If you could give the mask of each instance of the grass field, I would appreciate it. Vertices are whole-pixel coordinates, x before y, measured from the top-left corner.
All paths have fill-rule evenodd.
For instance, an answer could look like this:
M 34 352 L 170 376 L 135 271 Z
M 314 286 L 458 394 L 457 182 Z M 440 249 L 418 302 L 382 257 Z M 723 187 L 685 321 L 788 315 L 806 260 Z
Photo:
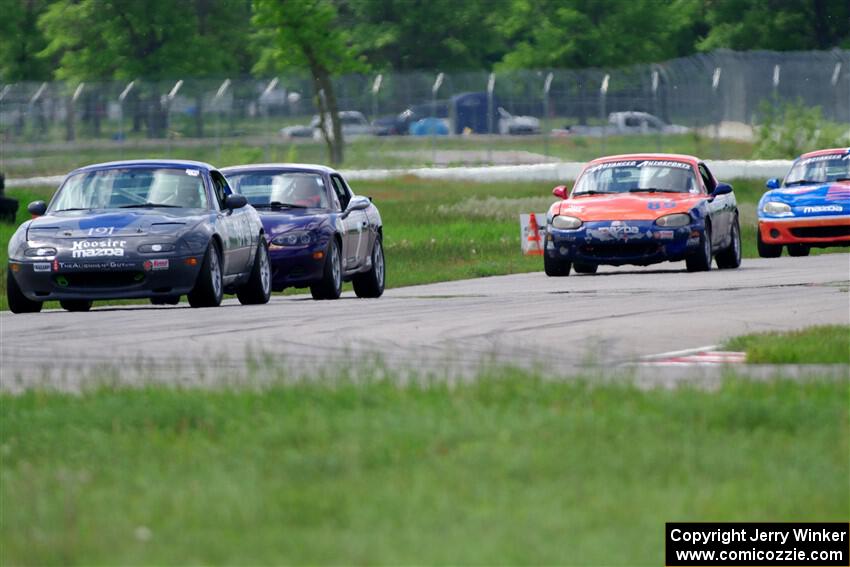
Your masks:
M 751 334 L 733 338 L 723 346 L 730 350 L 746 351 L 748 363 L 778 364 L 850 364 L 850 325 L 823 325 L 790 332 L 774 332 Z
M 351 169 L 429 166 L 433 164 L 433 149 L 440 151 L 477 151 L 473 163 L 501 162 L 497 152 L 519 151 L 545 155 L 565 161 L 586 161 L 602 155 L 640 151 L 657 151 L 692 154 L 714 159 L 746 159 L 752 155 L 753 144 L 727 140 L 717 141 L 694 134 L 663 136 L 625 136 L 611 137 L 606 140 L 585 137 L 563 138 L 526 137 L 518 136 L 458 138 L 380 137 L 354 139 L 346 144 L 346 157 L 343 167 Z M 199 139 L 173 142 L 157 141 L 153 147 L 149 141 L 136 144 L 102 143 L 93 148 L 76 148 L 61 144 L 48 147 L 8 148 L 1 154 L 0 167 L 9 179 L 45 175 L 61 175 L 80 165 L 123 159 L 150 158 L 168 158 L 191 159 L 209 162 L 221 167 L 247 163 L 287 161 L 291 162 L 324 163 L 328 160 L 325 144 L 311 141 L 289 141 L 272 137 L 263 139 L 224 138 L 220 143 L 213 139 Z M 440 162 L 444 165 L 463 165 L 473 159 L 460 154 L 456 161 Z
M 475 183 L 424 180 L 413 177 L 401 179 L 352 183 L 355 192 L 373 197 L 381 212 L 384 223 L 387 266 L 387 286 L 393 287 L 478 277 L 536 271 L 542 271 L 542 260 L 538 257 L 525 257 L 521 254 L 518 216 L 519 212 L 544 212 L 555 199 L 551 194 L 551 184 L 536 182 L 479 184 Z M 739 203 L 744 257 L 757 257 L 756 242 L 756 204 L 764 189 L 760 181 L 736 179 L 733 183 Z M 26 205 L 34 199 L 48 199 L 53 193 L 50 187 L 8 190 L 9 195 L 20 200 L 18 223 L 27 219 Z M 0 261 L 3 267 L 0 277 L 0 309 L 7 309 L 5 290 L 7 244 L 16 227 L 0 223 Z M 849 248 L 834 248 L 826 251 L 848 252 Z M 819 249 L 812 249 L 813 254 L 824 253 Z
M 661 565 L 663 560 L 663 530 L 665 521 L 847 521 L 850 496 L 850 444 L 846 381 L 752 382 L 731 378 L 714 391 L 687 389 L 642 391 L 624 384 L 590 385 L 585 381 L 553 382 L 511 369 L 464 384 L 396 385 L 390 382 L 308 382 L 263 390 L 209 391 L 156 388 L 88 392 L 80 396 L 33 392 L 17 397 L 0 396 L 0 563 L 26 565 L 73 564 L 474 564 Z

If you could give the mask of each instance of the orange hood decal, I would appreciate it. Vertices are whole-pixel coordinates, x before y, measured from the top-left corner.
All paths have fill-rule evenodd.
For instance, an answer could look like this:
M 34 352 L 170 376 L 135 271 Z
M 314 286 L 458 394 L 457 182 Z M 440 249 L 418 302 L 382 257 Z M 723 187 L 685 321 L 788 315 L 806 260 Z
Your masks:
M 561 215 L 574 216 L 584 221 L 625 220 L 654 220 L 662 216 L 673 213 L 687 213 L 700 202 L 706 199 L 706 195 L 696 195 L 688 193 L 633 193 L 627 194 L 595 195 L 572 197 L 562 201 L 557 209 L 553 206 L 553 212 L 557 211 Z

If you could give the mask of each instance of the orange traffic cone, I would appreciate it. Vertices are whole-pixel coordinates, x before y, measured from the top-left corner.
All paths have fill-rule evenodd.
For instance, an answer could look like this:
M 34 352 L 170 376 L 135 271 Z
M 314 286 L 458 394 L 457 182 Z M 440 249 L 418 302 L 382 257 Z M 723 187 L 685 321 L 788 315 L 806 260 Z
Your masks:
M 529 233 L 527 239 L 526 255 L 543 255 L 543 251 L 541 243 L 541 238 L 537 221 L 534 213 L 530 213 L 529 220 Z

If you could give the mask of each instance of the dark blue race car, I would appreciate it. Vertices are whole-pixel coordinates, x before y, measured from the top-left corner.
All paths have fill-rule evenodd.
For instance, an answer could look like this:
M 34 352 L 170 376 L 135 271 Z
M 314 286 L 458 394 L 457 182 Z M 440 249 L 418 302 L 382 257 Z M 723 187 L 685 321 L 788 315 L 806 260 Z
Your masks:
M 333 169 L 318 165 L 290 164 L 270 164 L 229 167 L 222 169 L 235 191 L 245 196 L 250 204 L 258 210 L 270 242 L 269 248 L 272 267 L 272 290 L 279 291 L 287 287 L 309 287 L 314 299 L 337 299 L 340 295 L 343 281 L 351 281 L 358 297 L 380 297 L 384 291 L 385 267 L 382 243 L 383 229 L 381 217 L 378 210 L 368 197 L 354 195 L 343 177 Z
M 67 311 L 87 311 L 96 299 L 150 298 L 153 304 L 176 304 L 185 293 L 192 307 L 219 306 L 224 293 L 236 293 L 243 304 L 265 304 L 270 298 L 270 268 L 266 241 L 258 213 L 248 204 L 244 196 L 233 193 L 223 175 L 208 164 L 189 161 L 156 160 L 114 162 L 79 168 L 68 175 L 49 204 L 37 200 L 28 207 L 35 218 L 22 224 L 10 239 L 7 291 L 10 310 L 16 313 L 40 311 L 43 301 L 58 300 Z

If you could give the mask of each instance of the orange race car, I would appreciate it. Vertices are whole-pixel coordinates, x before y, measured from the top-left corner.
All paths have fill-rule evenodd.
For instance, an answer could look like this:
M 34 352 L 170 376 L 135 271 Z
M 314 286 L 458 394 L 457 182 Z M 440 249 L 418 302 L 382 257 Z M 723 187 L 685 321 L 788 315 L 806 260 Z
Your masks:
M 669 154 L 630 154 L 598 158 L 585 165 L 569 197 L 565 186 L 557 186 L 552 193 L 562 199 L 551 206 L 547 214 L 546 243 L 544 255 L 545 273 L 550 276 L 567 276 L 573 267 L 577 273 L 595 273 L 599 265 L 648 265 L 665 261 L 685 261 L 688 271 L 710 270 L 713 257 L 720 269 L 737 268 L 741 262 L 741 243 L 737 204 L 731 185 L 717 181 L 703 161 L 693 156 Z
M 761 257 L 777 257 L 781 255 L 783 246 L 787 246 L 790 256 L 807 256 L 811 247 L 850 246 L 850 148 L 837 148 L 805 153 L 796 160 L 781 185 L 778 179 L 768 179 L 767 186 L 770 190 L 763 195 L 758 206 L 758 252 Z

